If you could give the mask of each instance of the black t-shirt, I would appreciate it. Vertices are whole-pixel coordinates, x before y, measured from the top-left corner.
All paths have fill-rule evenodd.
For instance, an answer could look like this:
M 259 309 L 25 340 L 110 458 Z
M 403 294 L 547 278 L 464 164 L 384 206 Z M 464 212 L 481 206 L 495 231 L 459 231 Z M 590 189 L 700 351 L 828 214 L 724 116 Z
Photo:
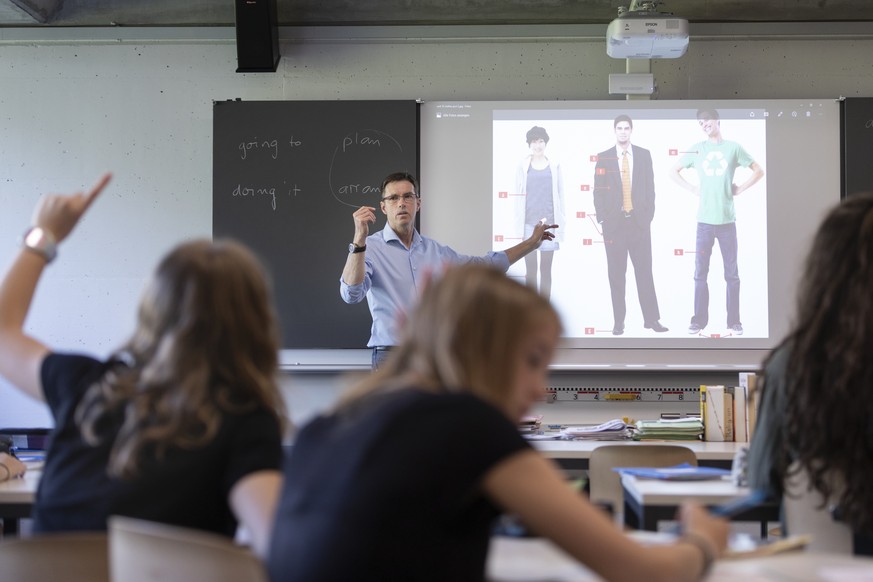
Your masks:
M 109 365 L 86 356 L 51 354 L 43 361 L 41 373 L 44 395 L 55 419 L 55 428 L 40 482 L 34 513 L 34 531 L 105 530 L 107 517 L 115 514 L 168 523 L 233 536 L 237 523 L 228 504 L 229 493 L 238 480 L 251 473 L 262 470 L 277 470 L 281 465 L 281 433 L 278 421 L 270 411 L 260 405 L 245 413 L 224 413 L 216 437 L 204 447 L 187 450 L 171 447 L 162 458 L 144 458 L 138 477 L 127 480 L 110 478 L 106 471 L 111 445 L 111 438 L 94 448 L 83 441 L 74 419 L 76 407 L 87 389 L 106 372 Z M 101 434 L 116 434 L 122 418 L 112 420 L 115 426 L 101 427 Z
M 392 580 L 458 582 L 483 579 L 491 527 L 499 511 L 480 491 L 482 476 L 503 459 L 529 447 L 510 420 L 496 408 L 469 394 L 431 394 L 414 389 L 367 397 L 348 411 L 316 418 L 300 431 L 286 464 L 284 489 L 275 523 L 268 568 L 274 582 L 309 581 L 383 581 Z

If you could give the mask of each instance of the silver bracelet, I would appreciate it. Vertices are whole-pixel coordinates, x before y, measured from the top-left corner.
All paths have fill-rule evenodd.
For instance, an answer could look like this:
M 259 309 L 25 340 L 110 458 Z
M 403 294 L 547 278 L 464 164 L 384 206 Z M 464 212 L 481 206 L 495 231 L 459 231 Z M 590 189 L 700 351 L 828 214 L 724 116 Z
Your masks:
M 688 543 L 697 547 L 703 555 L 703 567 L 699 579 L 704 579 L 712 568 L 715 558 L 715 554 L 713 550 L 712 545 L 704 536 L 693 532 L 685 532 L 678 541 Z

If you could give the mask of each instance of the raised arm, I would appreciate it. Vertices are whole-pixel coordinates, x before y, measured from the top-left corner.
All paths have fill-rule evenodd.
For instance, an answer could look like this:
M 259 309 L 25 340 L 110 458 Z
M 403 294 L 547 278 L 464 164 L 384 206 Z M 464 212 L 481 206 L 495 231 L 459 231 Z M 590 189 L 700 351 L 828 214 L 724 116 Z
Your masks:
M 352 243 L 359 248 L 365 246 L 367 237 L 369 233 L 369 224 L 374 223 L 376 219 L 375 208 L 366 206 L 362 206 L 352 214 L 355 226 L 355 230 Z M 364 281 L 365 273 L 365 251 L 361 252 L 349 253 L 342 273 L 342 279 L 345 284 L 350 285 L 359 285 Z
M 46 346 L 34 338 L 24 333 L 23 327 L 40 277 L 48 262 L 53 258 L 54 248 L 67 237 L 85 212 L 110 180 L 111 175 L 107 173 L 87 192 L 80 192 L 70 195 L 46 195 L 40 199 L 33 214 L 32 227 L 25 238 L 25 244 L 15 257 L 0 285 L 0 374 L 24 392 L 39 400 L 43 399 L 40 378 L 40 365 L 48 350 Z
M 540 222 L 535 227 L 531 236 L 520 243 L 504 251 L 509 259 L 509 263 L 512 264 L 531 252 L 539 248 L 543 241 L 548 240 L 552 240 L 555 236 L 551 229 L 558 228 L 557 224 L 550 225 Z
M 483 484 L 486 494 L 505 510 L 516 515 L 538 535 L 549 538 L 578 560 L 607 580 L 635 582 L 641 580 L 681 582 L 700 579 L 726 545 L 728 524 L 725 520 L 709 516 L 700 506 L 683 506 L 680 517 L 687 536 L 670 545 L 642 546 L 624 535 L 603 511 L 590 503 L 568 485 L 550 462 L 534 451 L 528 450 L 510 456 L 486 473 Z

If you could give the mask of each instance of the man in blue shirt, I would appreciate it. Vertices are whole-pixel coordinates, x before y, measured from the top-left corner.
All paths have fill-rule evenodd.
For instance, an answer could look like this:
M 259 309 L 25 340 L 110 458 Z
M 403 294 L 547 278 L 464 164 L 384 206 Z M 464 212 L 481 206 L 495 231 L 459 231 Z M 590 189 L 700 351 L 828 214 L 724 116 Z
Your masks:
M 430 276 L 439 275 L 448 265 L 469 262 L 487 263 L 505 272 L 511 264 L 538 248 L 543 240 L 552 240 L 555 236 L 550 230 L 558 226 L 542 223 L 538 224 L 529 238 L 504 251 L 490 252 L 480 257 L 463 255 L 431 239 L 421 236 L 415 228 L 415 220 L 420 204 L 415 177 L 408 173 L 401 172 L 388 175 L 382 183 L 380 208 L 387 218 L 387 227 L 376 233 L 369 235 L 369 224 L 376 221 L 375 207 L 363 206 L 353 213 L 355 232 L 340 282 L 340 293 L 345 303 L 358 303 L 366 297 L 373 321 L 368 346 L 373 348 L 373 364 L 374 368 L 387 354 L 388 349 L 398 343 L 398 324 L 414 303 L 419 293 L 419 286 L 424 285 Z

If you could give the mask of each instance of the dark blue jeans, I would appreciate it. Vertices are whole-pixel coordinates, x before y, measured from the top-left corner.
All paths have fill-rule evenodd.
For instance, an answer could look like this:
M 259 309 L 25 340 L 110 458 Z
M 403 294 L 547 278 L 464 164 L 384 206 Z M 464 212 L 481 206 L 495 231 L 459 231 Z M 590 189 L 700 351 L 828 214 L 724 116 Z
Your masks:
M 739 313 L 739 302 L 740 282 L 737 263 L 737 236 L 735 223 L 716 225 L 697 223 L 695 272 L 694 314 L 690 322 L 703 328 L 707 326 L 709 315 L 709 291 L 707 282 L 711 257 L 715 241 L 718 241 L 724 268 L 724 278 L 727 285 L 726 294 L 727 327 L 741 324 Z

